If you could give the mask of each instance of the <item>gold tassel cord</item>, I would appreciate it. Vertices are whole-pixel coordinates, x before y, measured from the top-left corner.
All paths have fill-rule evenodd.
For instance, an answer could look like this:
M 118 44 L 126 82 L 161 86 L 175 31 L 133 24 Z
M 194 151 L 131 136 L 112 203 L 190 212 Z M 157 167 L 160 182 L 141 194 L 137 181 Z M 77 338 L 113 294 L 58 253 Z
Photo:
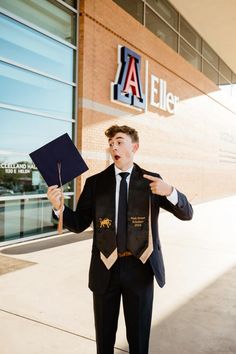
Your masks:
M 64 199 L 63 188 L 62 184 L 61 175 L 61 162 L 59 162 L 57 163 L 59 179 L 61 192 L 61 201 L 59 211 L 59 215 L 58 230 L 58 234 L 62 234 L 63 226 L 63 215 Z

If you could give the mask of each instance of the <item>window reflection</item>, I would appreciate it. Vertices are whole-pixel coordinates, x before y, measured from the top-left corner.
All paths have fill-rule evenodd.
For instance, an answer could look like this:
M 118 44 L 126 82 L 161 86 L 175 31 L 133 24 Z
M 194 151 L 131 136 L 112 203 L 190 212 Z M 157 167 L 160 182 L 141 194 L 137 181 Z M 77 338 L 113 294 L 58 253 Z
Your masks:
M 28 154 L 45 144 L 61 135 L 67 132 L 72 138 L 72 126 L 70 122 L 48 119 L 38 116 L 4 109 L 0 109 L 1 122 L 0 139 L 0 196 L 14 196 L 22 194 L 33 193 L 41 194 L 46 192 L 47 186 L 40 174 L 32 162 Z M 73 182 L 65 186 L 64 190 L 68 192 L 73 191 Z
M 71 43 L 75 43 L 75 22 L 76 16 L 65 8 L 62 9 L 47 0 L 16 0 L 12 1 L 6 0 L 1 0 L 1 6 L 16 15 L 26 20 L 67 41 Z
M 18 156 L 14 154 L 10 155 L 3 152 L 0 156 L 0 197 L 14 197 L 18 195 L 27 194 L 43 194 L 47 192 L 47 185 L 39 172 L 33 163 L 27 155 L 23 156 L 24 155 Z M 63 186 L 63 190 L 66 192 L 73 192 L 73 181 Z
M 162 0 L 147 0 L 147 3 L 159 14 L 173 27 L 177 30 L 178 28 L 178 14 L 176 10 L 167 2 Z
M 149 30 L 150 30 L 161 39 L 165 42 L 176 51 L 177 51 L 177 34 L 163 21 L 151 10 L 148 8 L 146 8 L 146 25 Z
M 200 52 L 201 52 L 201 39 L 200 37 L 192 27 L 183 19 L 185 18 L 180 17 L 180 33 L 187 41 L 189 43 L 197 50 Z
M 56 231 L 57 226 L 57 222 L 53 219 L 52 215 L 52 211 L 50 202 L 45 198 L 40 198 L 38 199 L 25 199 L 5 201 L 0 201 L 0 241 L 7 241 L 27 236 L 32 236 L 43 233 Z M 71 207 L 72 206 L 73 198 L 69 197 L 65 200 L 65 204 Z
M 4 241 L 6 238 L 8 239 L 7 235 L 11 237 L 17 235 L 21 236 L 20 235 L 21 217 L 20 219 L 21 201 L 19 200 L 18 200 L 6 203 L 4 202 L 0 202 L 0 216 L 2 212 L 3 209 L 5 212 L 2 219 L 3 219 L 2 225 L 4 230 L 0 230 L 0 232 L 4 232 L 0 234 L 0 240 Z
M 20 69 L 6 63 L 0 62 L 0 103 L 8 104 L 24 108 L 36 110 L 45 113 L 53 115 L 53 116 L 68 119 L 72 119 L 73 88 L 66 84 L 50 79 L 41 76 L 30 72 L 26 70 Z
M 51 205 L 45 196 L 47 186 L 41 175 L 29 157 L 29 153 L 65 133 L 72 137 L 74 132 L 73 113 L 75 89 L 73 84 L 75 68 L 75 50 L 69 43 L 76 45 L 76 14 L 63 5 L 62 1 L 34 0 L 0 0 L 0 5 L 8 15 L 0 14 L 0 117 L 1 121 L 0 138 L 0 241 L 7 241 L 18 238 L 50 232 L 54 233 L 57 225 L 52 216 Z M 74 190 L 74 182 L 63 186 L 65 192 L 66 204 L 73 208 Z M 66 0 L 65 2 L 76 7 L 77 0 Z M 59 81 L 68 81 L 68 85 Z M 33 73 L 35 69 L 40 74 Z M 51 79 L 47 75 L 56 78 Z M 26 69 L 20 68 L 25 65 Z
M 204 60 L 203 61 L 203 73 L 212 81 L 217 85 L 218 83 L 218 72 L 209 64 Z
M 201 70 L 201 58 L 199 54 L 192 48 L 182 39 L 180 41 L 180 55 L 182 56 L 190 63 L 199 70 Z
M 217 71 L 218 69 L 219 58 L 218 56 L 208 44 L 204 41 L 203 42 L 203 46 L 202 51 L 203 57 L 209 61 L 216 69 Z
M 73 81 L 73 49 L 70 48 L 26 26 L 3 15 L 0 15 L 0 56 L 4 57 L 20 64 L 25 65 L 61 78 L 62 80 Z
M 116 3 L 126 11 L 137 20 L 141 23 L 143 23 L 143 19 L 144 5 L 142 1 L 143 0 L 114 0 L 115 4 Z
M 0 197 L 13 197 L 18 196 L 24 194 L 43 194 L 47 192 L 47 185 L 39 172 L 31 160 L 28 155 L 22 156 L 24 155 L 18 156 L 15 154 L 4 154 L 4 152 L 1 152 L 0 157 Z M 63 186 L 63 190 L 66 192 L 73 192 L 73 181 Z
M 77 8 L 77 0 L 61 0 L 63 1 L 69 5 L 75 8 Z
M 231 71 L 229 67 L 220 59 L 219 70 L 222 75 L 224 75 L 225 78 L 229 81 L 231 81 Z
M 44 117 L 6 109 L 0 108 L 1 123 L 0 136 L 0 150 L 14 151 L 20 153 L 27 153 L 32 151 L 61 135 L 67 132 L 71 138 L 72 136 L 72 127 L 71 122 L 62 121 L 60 120 L 48 119 Z

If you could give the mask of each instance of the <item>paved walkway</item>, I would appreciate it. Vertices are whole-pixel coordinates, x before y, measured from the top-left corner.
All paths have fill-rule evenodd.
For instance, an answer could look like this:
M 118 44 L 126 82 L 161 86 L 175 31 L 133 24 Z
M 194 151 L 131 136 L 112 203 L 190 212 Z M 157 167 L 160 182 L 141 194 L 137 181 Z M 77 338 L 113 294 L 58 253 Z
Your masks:
M 195 206 L 193 220 L 189 222 L 181 222 L 168 213 L 162 213 L 160 219 L 161 236 L 167 275 L 167 284 L 162 290 L 155 286 L 155 296 L 150 347 L 150 354 L 236 354 L 236 348 L 236 220 L 235 216 L 236 206 L 236 196 Z M 91 231 L 81 235 L 69 234 L 58 236 L 45 240 L 32 241 L 16 246 L 0 249 L 0 354 L 96 354 L 94 335 L 92 304 L 92 296 L 87 287 L 87 279 L 91 246 Z M 121 312 L 115 354 L 128 352 L 125 336 L 124 318 Z

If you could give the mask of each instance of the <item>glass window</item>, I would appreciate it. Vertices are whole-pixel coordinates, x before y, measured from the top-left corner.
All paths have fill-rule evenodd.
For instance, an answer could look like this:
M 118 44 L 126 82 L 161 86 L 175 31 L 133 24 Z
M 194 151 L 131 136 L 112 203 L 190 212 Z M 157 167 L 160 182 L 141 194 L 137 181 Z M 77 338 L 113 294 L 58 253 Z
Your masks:
M 0 196 L 12 196 L 29 193 L 45 193 L 47 188 L 46 184 L 32 162 L 29 153 L 61 135 L 67 132 L 72 138 L 72 126 L 71 122 L 60 121 L 15 111 L 4 109 L 0 109 L 1 122 L 0 139 L 1 143 L 0 154 Z M 73 182 L 65 186 L 65 191 L 73 191 Z
M 52 232 L 56 231 L 57 225 L 57 221 L 53 219 L 51 205 L 47 198 L 42 198 L 38 199 L 32 199 L 10 200 L 0 201 L 0 241 L 7 241 L 27 236 L 32 236 L 48 232 Z M 73 197 L 69 196 L 65 199 L 65 204 L 71 207 L 74 207 L 72 205 Z
M 150 9 L 147 6 L 146 11 L 146 27 L 150 30 L 157 36 L 170 46 L 172 48 L 176 51 L 177 51 L 177 34 L 163 21 Z
M 220 73 L 229 81 L 231 81 L 231 71 L 229 67 L 220 59 L 219 68 Z
M 186 20 L 182 17 L 180 17 L 180 33 L 187 41 L 190 44 L 197 50 L 201 53 L 201 38 L 197 33 Z
M 202 53 L 204 58 L 207 59 L 218 71 L 218 66 L 219 58 L 218 56 L 208 44 L 204 41 L 203 40 L 203 44 Z
M 180 39 L 180 55 L 182 56 L 190 63 L 196 68 L 201 71 L 201 56 L 191 47 L 182 39 Z
M 34 68 L 34 69 L 39 70 L 67 81 L 73 81 L 73 49 L 42 34 L 3 15 L 0 15 L 0 56 L 11 60 L 20 64 Z
M 60 117 L 66 119 L 72 119 L 73 88 L 68 85 L 33 73 L 2 62 L 0 62 L 0 103 L 2 103 L 17 106 L 20 108 L 24 108 L 36 110 L 42 113 L 50 114 L 56 117 Z
M 2 150 L 13 151 L 20 153 L 27 153 L 32 151 L 45 144 L 49 141 L 67 132 L 71 138 L 72 136 L 72 126 L 71 122 L 46 118 L 41 116 L 0 108 L 1 125 L 0 134 L 0 153 Z
M 73 13 L 69 13 L 67 9 L 63 5 L 63 9 L 55 5 L 47 0 L 16 0 L 12 1 L 6 0 L 0 0 L 0 6 L 6 9 L 16 15 L 30 22 L 71 43 L 76 43 L 75 34 L 75 23 L 76 15 Z
M 204 60 L 203 61 L 203 73 L 212 81 L 216 84 L 218 85 L 218 72 L 209 64 Z
M 14 197 L 22 195 L 42 194 L 47 192 L 47 187 L 46 183 L 28 155 L 29 154 L 20 154 L 8 152 L 1 151 L 0 156 L 0 197 Z M 64 185 L 62 189 L 66 192 L 73 192 L 73 182 Z M 28 151 L 32 153 L 32 150 Z
M 177 30 L 178 30 L 178 13 L 170 4 L 165 1 L 161 0 L 147 0 L 147 2 L 153 9 L 154 10 L 168 22 L 171 26 Z
M 66 3 L 72 7 L 76 9 L 77 7 L 77 0 L 61 0 Z
M 140 0 L 112 0 L 116 3 L 126 11 L 137 20 L 141 23 L 143 23 L 143 18 L 144 18 L 143 14 L 144 10 L 144 5 L 142 1 Z
M 46 197 L 41 197 L 47 192 L 47 186 L 41 175 L 30 158 L 29 153 L 61 135 L 67 132 L 71 138 L 74 133 L 74 124 L 71 120 L 74 116 L 74 108 L 75 90 L 74 85 L 75 51 L 69 43 L 76 44 L 76 20 L 77 14 L 63 5 L 62 1 L 46 0 L 0 0 L 0 7 L 5 10 L 6 14 L 0 13 L 0 121 L 1 125 L 0 134 L 0 242 L 22 237 L 56 231 L 56 222 L 52 219 L 51 206 Z M 74 191 L 74 181 L 62 186 L 65 192 L 66 204 L 73 207 Z M 64 0 L 71 6 L 77 6 L 77 0 Z M 68 82 L 68 84 L 61 82 L 60 80 Z M 25 110 L 32 113 L 21 112 Z M 48 118 L 47 115 L 55 118 Z M 37 75 L 34 70 L 39 72 Z
M 13 197 L 23 195 L 41 194 L 46 193 L 47 189 L 46 183 L 37 169 L 30 158 L 28 154 L 24 154 L 1 151 L 0 154 L 0 197 L 4 197 L 8 196 Z M 73 182 L 64 185 L 62 189 L 66 192 L 73 192 Z M 32 150 L 28 151 L 32 153 Z
M 17 233 L 20 237 L 20 226 L 21 222 L 20 213 L 21 204 L 20 200 L 15 201 L 6 203 L 4 202 L 0 202 L 0 215 L 2 227 L 2 230 L 0 230 L 0 241 L 4 241 L 8 239 L 7 234 L 10 235 L 17 235 Z

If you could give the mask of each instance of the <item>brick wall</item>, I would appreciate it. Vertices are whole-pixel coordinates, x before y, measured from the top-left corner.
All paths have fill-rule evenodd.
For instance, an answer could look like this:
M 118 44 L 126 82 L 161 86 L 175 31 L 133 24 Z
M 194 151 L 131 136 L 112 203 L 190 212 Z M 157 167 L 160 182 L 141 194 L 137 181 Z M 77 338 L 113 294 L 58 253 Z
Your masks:
M 236 193 L 235 179 L 236 175 L 234 156 L 236 158 L 236 118 L 232 108 L 226 101 L 217 87 L 201 73 L 193 67 L 146 28 L 140 24 L 111 0 L 81 0 L 80 11 L 79 68 L 78 147 L 82 152 L 89 166 L 89 171 L 82 176 L 82 180 L 78 179 L 78 196 L 87 176 L 94 174 L 108 166 L 110 161 L 107 151 L 107 142 L 104 132 L 111 124 L 127 124 L 138 130 L 140 137 L 140 148 L 136 155 L 136 162 L 146 168 L 160 173 L 163 178 L 185 192 L 193 203 L 219 198 Z M 167 89 L 180 97 L 176 112 L 172 114 L 153 107 L 148 102 L 148 112 L 140 111 L 111 102 L 110 95 L 111 82 L 115 80 L 117 68 L 117 51 L 118 45 L 126 46 L 140 55 L 142 59 L 141 76 L 143 91 L 145 87 L 145 61 L 148 60 L 149 79 L 148 92 L 150 92 L 150 77 L 151 73 L 167 81 Z M 232 155 L 225 156 L 229 150 Z M 221 181 L 227 179 L 227 184 Z

